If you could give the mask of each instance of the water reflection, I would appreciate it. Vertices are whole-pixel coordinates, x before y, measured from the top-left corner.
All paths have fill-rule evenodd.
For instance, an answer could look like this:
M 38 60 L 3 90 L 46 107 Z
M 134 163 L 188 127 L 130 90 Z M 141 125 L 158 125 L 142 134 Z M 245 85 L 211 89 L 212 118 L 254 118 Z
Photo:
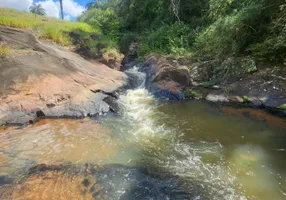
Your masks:
M 62 161 L 66 160 L 76 163 L 81 163 L 92 162 L 101 163 L 113 157 L 116 153 L 116 142 L 111 137 L 107 129 L 95 122 L 87 119 L 81 120 L 58 119 L 56 120 L 43 120 L 36 124 L 22 129 L 9 130 L 0 134 L 0 163 L 0 173 L 11 173 L 24 167 L 28 167 L 32 164 L 41 163 L 52 163 L 56 161 Z
M 281 200 L 286 198 L 286 165 L 285 156 L 286 142 L 284 120 L 273 124 L 270 117 L 257 120 L 228 109 L 227 114 L 224 108 L 197 101 L 184 102 L 160 102 L 155 99 L 144 88 L 140 87 L 135 90 L 130 90 L 120 97 L 121 114 L 104 116 L 97 121 L 89 120 L 44 120 L 36 124 L 23 129 L 6 129 L 0 135 L 0 174 L 5 175 L 13 174 L 20 175 L 33 165 L 41 163 L 54 163 L 58 161 L 71 162 L 73 167 L 75 163 L 82 167 L 86 163 L 94 164 L 102 170 L 89 169 L 84 176 L 90 177 L 93 170 L 99 185 L 103 186 L 107 199 L 242 199 L 274 199 Z M 134 69 L 129 72 L 143 77 L 143 74 Z M 66 177 L 61 179 L 62 183 L 66 181 Z M 79 184 L 82 177 L 75 183 Z

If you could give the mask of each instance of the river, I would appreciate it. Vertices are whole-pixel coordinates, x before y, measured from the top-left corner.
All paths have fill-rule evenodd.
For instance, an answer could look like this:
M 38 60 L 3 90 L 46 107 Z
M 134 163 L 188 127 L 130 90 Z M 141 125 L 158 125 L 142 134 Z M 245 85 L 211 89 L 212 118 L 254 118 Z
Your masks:
M 247 199 L 272 200 L 286 199 L 286 123 L 285 119 L 272 116 L 263 111 L 245 108 L 240 109 L 224 106 L 219 106 L 200 101 L 190 101 L 180 102 L 157 100 L 144 87 L 144 75 L 135 67 L 127 72 L 138 77 L 138 83 L 135 89 L 129 90 L 120 96 L 118 102 L 121 109 L 118 114 L 109 114 L 93 119 L 74 120 L 64 119 L 44 120 L 24 128 L 4 130 L 0 132 L 0 177 L 11 176 L 21 176 L 34 164 L 68 161 L 75 164 L 87 164 L 104 165 L 117 164 L 128 167 L 143 167 L 152 170 L 153 174 L 167 174 L 173 178 L 160 179 L 151 187 L 158 187 L 155 194 L 146 189 L 149 185 L 144 183 L 144 194 L 139 192 L 136 198 L 129 198 L 123 195 L 130 188 L 129 179 L 115 183 L 110 191 L 109 199 L 212 199 L 243 200 Z M 144 180 L 152 181 L 156 176 Z M 176 193 L 167 191 L 176 189 Z M 6 184 L 4 180 L 1 184 Z

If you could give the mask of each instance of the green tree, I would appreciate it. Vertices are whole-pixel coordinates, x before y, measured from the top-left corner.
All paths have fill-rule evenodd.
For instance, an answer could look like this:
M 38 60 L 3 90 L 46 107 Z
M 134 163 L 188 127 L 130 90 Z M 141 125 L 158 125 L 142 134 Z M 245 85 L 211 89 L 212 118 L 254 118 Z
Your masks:
M 91 2 L 86 5 L 86 9 L 89 10 L 95 8 L 99 8 L 101 3 L 100 2 L 99 0 L 95 0 Z
M 256 56 L 262 58 L 269 58 L 274 59 L 286 57 L 286 6 L 285 0 L 101 0 L 94 0 L 88 7 L 87 11 L 83 13 L 79 20 L 101 28 L 104 34 L 114 37 L 118 37 L 119 45 L 123 44 L 125 49 L 131 42 L 136 41 L 145 55 L 151 52 L 167 54 L 179 54 L 192 55 L 201 60 L 224 58 L 231 56 Z
M 36 15 L 44 15 L 42 16 L 46 15 L 45 9 L 43 8 L 42 8 L 41 4 L 35 5 L 37 4 L 32 4 L 34 5 L 30 6 L 29 11 L 30 9 L 30 12 L 35 14 Z

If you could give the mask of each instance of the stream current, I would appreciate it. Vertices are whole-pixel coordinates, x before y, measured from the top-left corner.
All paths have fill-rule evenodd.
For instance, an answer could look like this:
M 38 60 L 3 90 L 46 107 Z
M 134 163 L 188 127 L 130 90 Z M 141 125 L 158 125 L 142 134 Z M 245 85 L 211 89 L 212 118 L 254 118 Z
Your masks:
M 269 115 L 263 111 L 248 109 L 237 109 L 229 107 L 213 105 L 205 102 L 195 101 L 177 102 L 157 100 L 144 88 L 145 82 L 145 74 L 138 71 L 136 67 L 125 72 L 137 77 L 137 87 L 120 96 L 118 102 L 121 109 L 119 114 L 109 114 L 96 119 L 71 120 L 65 119 L 45 120 L 21 129 L 8 129 L 0 132 L 0 177 L 13 175 L 20 176 L 26 172 L 29 167 L 41 163 L 51 163 L 59 161 L 67 161 L 75 164 L 118 165 L 129 167 L 142 167 L 152 172 L 152 176 L 148 177 L 139 183 L 146 189 L 135 197 L 126 196 L 126 192 L 137 183 L 128 178 L 128 168 L 124 172 L 124 180 L 118 179 L 106 193 L 110 193 L 109 199 L 210 199 L 243 200 L 247 199 L 272 200 L 286 199 L 286 120 Z M 151 184 L 153 180 L 157 184 Z M 148 184 L 152 185 L 150 190 Z

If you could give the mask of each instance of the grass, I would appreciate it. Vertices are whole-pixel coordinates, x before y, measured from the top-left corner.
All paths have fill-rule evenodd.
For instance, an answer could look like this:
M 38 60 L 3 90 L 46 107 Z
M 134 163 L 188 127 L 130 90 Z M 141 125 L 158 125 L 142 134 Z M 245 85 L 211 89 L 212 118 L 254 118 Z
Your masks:
M 278 107 L 277 108 L 281 110 L 286 110 L 286 104 L 284 104 Z
M 4 44 L 0 44 L 0 57 L 3 58 L 10 56 L 12 53 L 8 46 L 7 46 Z
M 246 103 L 251 103 L 251 101 L 248 97 L 244 96 L 242 97 L 243 103 L 248 104 Z
M 195 99 L 202 98 L 203 96 L 203 95 L 197 92 L 190 90 L 186 90 L 185 92 L 184 90 L 184 95 L 186 98 L 190 98 Z
M 191 93 L 191 97 L 194 98 L 202 98 L 202 94 L 198 93 L 194 91 L 189 92 Z
M 69 35 L 70 32 L 84 32 L 92 34 L 101 34 L 101 30 L 99 28 L 95 28 L 85 23 L 65 21 L 54 18 L 50 18 L 42 16 L 36 15 L 26 12 L 22 12 L 12 9 L 4 8 L 0 8 L 0 25 L 3 26 L 16 28 L 27 29 L 34 29 L 38 31 L 38 36 L 43 39 L 47 39 L 59 44 L 67 46 L 71 44 L 71 39 Z
M 205 82 L 202 83 L 202 86 L 206 88 L 210 88 L 217 84 L 217 80 L 213 79 L 212 80 Z

